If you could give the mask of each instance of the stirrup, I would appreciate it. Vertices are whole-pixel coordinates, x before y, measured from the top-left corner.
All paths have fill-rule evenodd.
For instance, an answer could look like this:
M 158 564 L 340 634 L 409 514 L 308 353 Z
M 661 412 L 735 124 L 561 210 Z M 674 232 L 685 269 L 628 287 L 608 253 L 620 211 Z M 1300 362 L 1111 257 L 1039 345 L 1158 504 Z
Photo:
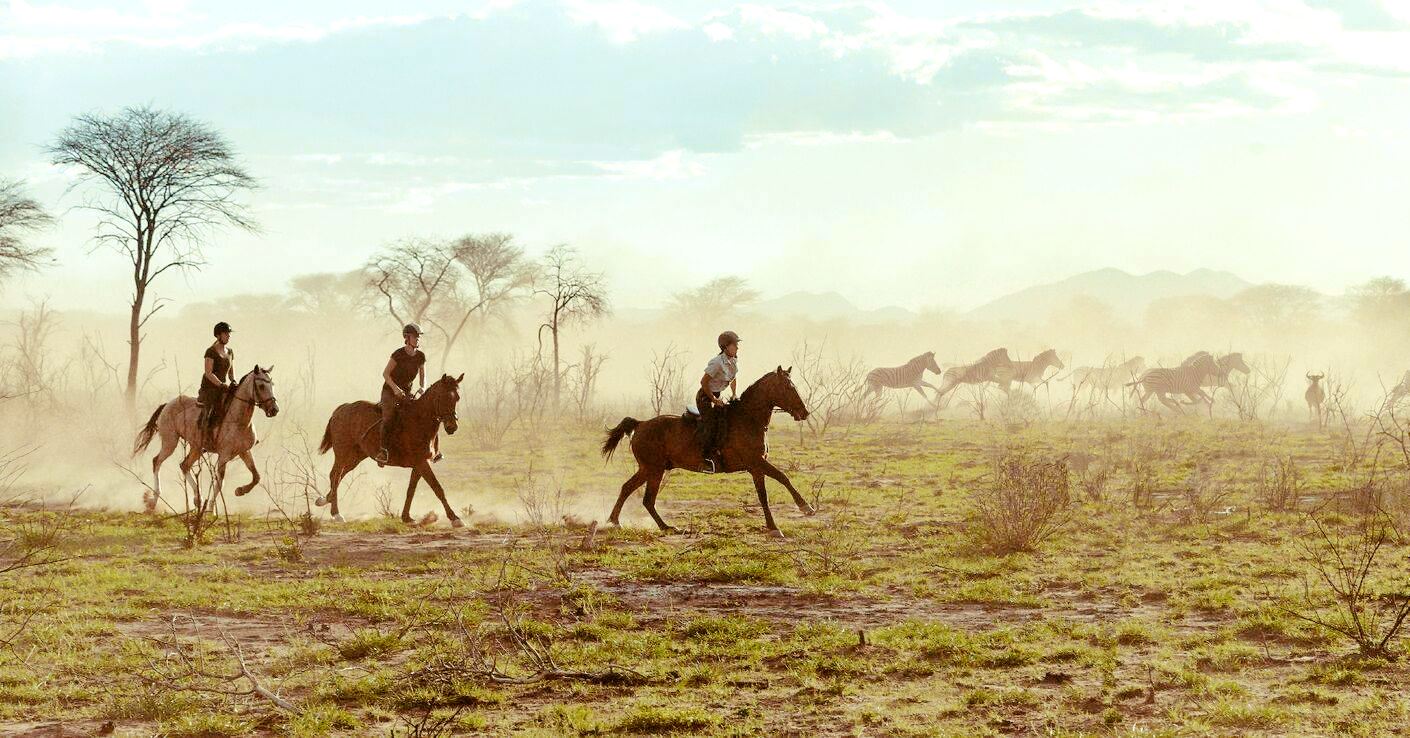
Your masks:
M 708 474 L 714 474 L 718 473 L 718 468 L 715 459 L 711 458 L 705 458 L 704 461 L 705 466 L 702 467 L 701 472 Z
M 379 467 L 383 467 L 390 461 L 387 449 L 380 449 L 378 453 L 373 459 Z

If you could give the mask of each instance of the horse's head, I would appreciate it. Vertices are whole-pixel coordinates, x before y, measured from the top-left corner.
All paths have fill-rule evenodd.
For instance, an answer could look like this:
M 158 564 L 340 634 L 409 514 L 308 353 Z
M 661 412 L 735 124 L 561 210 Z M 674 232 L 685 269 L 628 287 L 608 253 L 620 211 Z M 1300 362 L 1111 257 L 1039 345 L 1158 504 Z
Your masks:
M 458 421 L 456 410 L 460 397 L 458 387 L 464 377 L 463 372 L 458 378 L 444 375 L 431 386 L 426 392 L 423 400 L 431 403 L 432 410 L 437 422 L 443 424 L 448 434 L 454 434 L 458 428 Z
M 251 371 L 241 382 L 237 390 L 237 396 L 251 403 L 263 411 L 267 417 L 274 417 L 280 412 L 274 390 L 274 382 L 271 375 L 273 367 L 263 368 L 256 365 Z M 247 392 L 249 396 L 242 396 Z
M 1236 370 L 1246 374 L 1250 373 L 1250 368 L 1245 362 L 1242 353 L 1236 352 L 1223 356 L 1219 362 L 1226 371 L 1231 371 Z
M 780 366 L 775 371 L 768 374 L 759 382 L 767 391 L 766 396 L 774 407 L 784 410 L 797 421 L 805 421 L 810 414 L 791 379 L 791 368 L 785 369 Z
M 1058 369 L 1064 369 L 1065 365 L 1060 359 L 1055 349 L 1050 348 L 1040 353 L 1034 360 L 1041 365 L 1054 367 Z
M 1143 356 L 1138 355 L 1126 361 L 1126 365 L 1131 372 L 1138 373 L 1142 371 L 1146 366 L 1146 362 Z
M 925 361 L 925 368 L 933 373 L 938 375 L 942 374 L 942 370 L 935 357 L 935 351 L 930 351 L 923 354 Z

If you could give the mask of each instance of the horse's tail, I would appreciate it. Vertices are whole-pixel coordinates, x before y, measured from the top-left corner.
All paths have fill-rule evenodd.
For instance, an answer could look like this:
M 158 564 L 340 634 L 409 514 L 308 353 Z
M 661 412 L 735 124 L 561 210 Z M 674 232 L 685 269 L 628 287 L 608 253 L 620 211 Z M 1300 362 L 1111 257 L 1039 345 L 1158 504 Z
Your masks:
M 605 460 L 610 460 L 617 446 L 623 438 L 632 434 L 641 423 L 637 420 L 627 416 L 615 427 L 609 430 L 601 449 L 602 454 Z
M 133 450 L 133 457 L 143 451 L 151 442 L 157 431 L 157 426 L 160 415 L 167 403 L 163 403 L 157 407 L 146 424 L 138 433 L 135 440 Z
M 333 417 L 330 417 L 321 441 L 319 448 L 319 454 L 325 453 L 331 449 L 333 445 L 332 431 Z

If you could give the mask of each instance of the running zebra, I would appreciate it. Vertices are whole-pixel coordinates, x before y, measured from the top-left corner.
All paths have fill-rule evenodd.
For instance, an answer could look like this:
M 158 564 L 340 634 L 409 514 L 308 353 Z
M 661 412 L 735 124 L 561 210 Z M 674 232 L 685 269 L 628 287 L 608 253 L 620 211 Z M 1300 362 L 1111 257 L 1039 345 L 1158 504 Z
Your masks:
M 866 375 L 865 382 L 867 388 L 863 395 L 864 399 L 872 394 L 881 395 L 884 388 L 899 389 L 914 388 L 925 400 L 930 401 L 921 387 L 927 387 L 936 392 L 938 401 L 938 389 L 924 380 L 924 375 L 927 370 L 937 375 L 941 375 L 941 369 L 935 359 L 935 353 L 932 351 L 916 356 L 902 366 L 875 368 Z
M 1143 409 L 1147 400 L 1154 394 L 1165 405 L 1183 414 L 1183 410 L 1177 402 L 1169 398 L 1169 394 L 1182 394 L 1189 398 L 1191 404 L 1200 400 L 1208 404 L 1212 415 L 1213 399 L 1202 389 L 1202 382 L 1208 376 L 1217 374 L 1220 370 L 1214 359 L 1207 353 L 1202 352 L 1187 359 L 1188 363 L 1176 368 L 1157 368 L 1146 371 L 1139 379 L 1124 386 L 1134 388 L 1140 387 L 1141 395 L 1139 399 Z
M 1229 388 L 1229 375 L 1234 371 L 1239 371 L 1245 374 L 1249 373 L 1250 369 L 1244 360 L 1241 352 L 1236 352 L 1220 356 L 1216 359 L 1209 352 L 1199 351 L 1187 358 L 1181 363 L 1181 367 L 1190 366 L 1201 357 L 1209 357 L 1216 364 L 1216 371 L 1201 379 L 1201 385 L 1205 387 L 1224 388 Z
M 1078 367 L 1064 379 L 1069 379 L 1076 388 L 1085 386 L 1095 390 L 1100 389 L 1105 393 L 1123 386 L 1126 382 L 1139 376 L 1146 366 L 1145 359 L 1139 355 L 1117 365 L 1097 367 Z
M 1037 385 L 1043 382 L 1043 376 L 1049 367 L 1054 367 L 1059 370 L 1064 369 L 1065 365 L 1058 357 L 1055 349 L 1047 349 L 1036 356 L 1032 361 L 1011 361 L 1008 367 L 1002 367 L 996 371 L 994 380 L 1006 394 L 1010 391 L 1010 385 L 1014 382 L 1021 384 Z
M 1006 348 L 998 348 L 987 353 L 978 361 L 971 364 L 952 367 L 944 371 L 942 386 L 938 392 L 937 401 L 944 400 L 945 396 L 962 384 L 972 385 L 995 381 L 999 370 L 1009 368 L 1013 363 L 1009 356 Z

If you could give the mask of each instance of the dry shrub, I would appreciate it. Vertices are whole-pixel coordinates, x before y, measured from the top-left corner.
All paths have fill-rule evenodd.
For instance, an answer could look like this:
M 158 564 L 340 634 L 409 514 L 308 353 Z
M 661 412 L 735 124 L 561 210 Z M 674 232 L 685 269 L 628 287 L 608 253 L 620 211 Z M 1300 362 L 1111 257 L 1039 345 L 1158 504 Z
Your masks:
M 829 356 L 824 343 L 815 346 L 805 341 L 794 347 L 792 354 L 793 365 L 792 378 L 799 393 L 810 413 L 805 425 L 814 438 L 823 438 L 831 430 L 838 429 L 844 438 L 854 425 L 875 422 L 886 405 L 883 396 L 869 393 L 865 380 L 869 367 L 858 356 L 846 359 L 836 355 Z
M 1040 420 L 1043 415 L 1043 411 L 1033 394 L 1021 389 L 1012 389 L 994 408 L 998 421 L 1011 431 L 1027 429 Z
M 1275 458 L 1265 461 L 1260 468 L 1256 489 L 1258 499 L 1269 510 L 1281 512 L 1291 510 L 1296 507 L 1304 489 L 1303 474 L 1291 455 L 1285 458 Z
M 1068 469 L 1063 461 L 1033 458 L 1021 452 L 1006 452 L 994 461 L 987 489 L 976 496 L 973 518 L 975 536 L 984 547 L 996 553 L 1003 554 L 1031 550 L 1060 530 L 1070 521 L 1070 486 Z
M 1377 514 L 1364 517 L 1349 530 L 1338 529 L 1311 517 L 1312 534 L 1298 542 L 1309 570 L 1304 579 L 1302 595 L 1283 607 L 1285 612 L 1353 642 L 1364 656 L 1393 657 L 1392 646 L 1410 619 L 1410 581 L 1398 564 L 1392 541 L 1392 527 L 1385 515 Z

